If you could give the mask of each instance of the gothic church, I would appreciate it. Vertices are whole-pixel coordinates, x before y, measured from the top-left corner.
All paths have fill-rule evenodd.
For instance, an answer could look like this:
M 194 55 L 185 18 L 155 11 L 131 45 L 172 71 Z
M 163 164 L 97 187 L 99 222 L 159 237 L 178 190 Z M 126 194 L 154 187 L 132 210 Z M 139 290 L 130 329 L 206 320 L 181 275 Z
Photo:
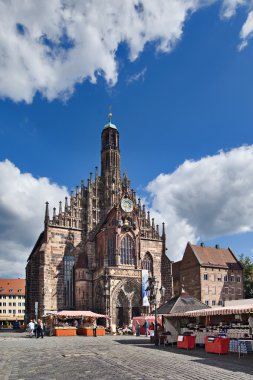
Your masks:
M 86 185 L 82 182 L 81 187 L 76 186 L 76 191 L 71 193 L 70 199 L 66 198 L 64 207 L 60 201 L 58 213 L 54 207 L 52 218 L 50 218 L 48 203 L 46 203 L 44 230 L 40 235 L 28 259 L 26 270 L 26 281 L 27 319 L 35 318 L 35 302 L 38 302 L 38 315 L 40 316 L 51 311 L 68 309 L 83 310 L 90 310 L 109 315 L 111 319 L 111 326 L 114 331 L 117 325 L 128 324 L 132 317 L 148 311 L 146 307 L 142 305 L 142 270 L 148 270 L 150 276 L 155 276 L 159 282 L 159 289 L 162 285 L 166 288 L 164 299 L 160 300 L 160 294 L 157 295 L 158 306 L 172 297 L 171 263 L 166 254 L 166 240 L 164 222 L 161 232 L 139 199 L 137 201 L 135 191 L 131 189 L 130 182 L 125 172 L 121 178 L 119 134 L 117 127 L 110 121 L 113 115 L 109 114 L 109 122 L 104 126 L 101 136 L 101 173 L 99 177 L 97 166 L 94 178 L 91 173 Z

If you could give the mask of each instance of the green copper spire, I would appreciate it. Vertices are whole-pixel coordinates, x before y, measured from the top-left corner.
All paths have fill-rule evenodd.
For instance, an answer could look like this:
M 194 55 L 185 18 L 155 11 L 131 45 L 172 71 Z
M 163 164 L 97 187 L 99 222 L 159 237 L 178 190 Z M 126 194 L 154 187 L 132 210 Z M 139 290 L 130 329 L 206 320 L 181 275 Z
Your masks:
M 103 129 L 109 128 L 116 129 L 117 129 L 116 125 L 112 124 L 111 119 L 112 119 L 112 115 L 111 111 L 108 115 L 108 117 L 109 123 L 105 125 Z

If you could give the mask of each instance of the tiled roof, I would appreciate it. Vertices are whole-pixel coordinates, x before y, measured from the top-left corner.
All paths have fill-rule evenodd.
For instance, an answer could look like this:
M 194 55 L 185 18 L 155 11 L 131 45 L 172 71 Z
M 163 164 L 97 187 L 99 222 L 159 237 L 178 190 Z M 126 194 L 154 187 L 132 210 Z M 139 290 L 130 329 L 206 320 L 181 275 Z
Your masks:
M 186 293 L 182 293 L 180 296 L 174 297 L 168 301 L 168 302 L 161 306 L 157 309 L 157 314 L 162 314 L 179 313 L 183 313 L 187 311 L 190 311 L 202 309 L 206 309 L 207 305 Z
M 0 279 L 0 295 L 25 295 L 25 288 L 26 280 L 24 279 Z
M 230 248 L 225 249 L 221 248 L 201 246 L 194 245 L 190 245 L 195 255 L 201 266 L 205 266 L 218 267 L 233 269 L 242 269 L 241 265 L 234 255 Z

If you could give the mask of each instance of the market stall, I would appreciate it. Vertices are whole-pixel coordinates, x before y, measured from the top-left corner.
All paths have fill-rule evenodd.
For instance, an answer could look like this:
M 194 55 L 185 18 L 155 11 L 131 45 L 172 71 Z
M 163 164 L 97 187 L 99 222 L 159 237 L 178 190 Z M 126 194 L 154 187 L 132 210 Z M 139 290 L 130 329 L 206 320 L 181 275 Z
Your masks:
M 46 323 L 47 327 L 52 331 L 50 335 L 61 336 L 73 336 L 77 335 L 92 336 L 105 336 L 105 326 L 97 326 L 97 319 L 100 318 L 108 319 L 108 316 L 101 314 L 96 313 L 89 311 L 63 310 L 64 311 L 57 312 L 47 316 Z
M 196 336 L 196 344 L 201 344 L 206 346 L 207 352 L 212 352 L 223 353 L 227 350 L 233 352 L 239 352 L 247 353 L 253 351 L 252 320 L 253 322 L 253 300 L 246 304 L 240 305 L 240 304 L 222 307 L 216 307 L 189 311 L 181 313 L 174 313 L 163 315 L 164 321 L 164 325 L 169 324 L 174 326 L 177 330 L 179 335 L 185 335 L 190 334 Z M 218 348 L 218 344 L 223 345 Z M 228 340 L 221 340 L 225 338 Z

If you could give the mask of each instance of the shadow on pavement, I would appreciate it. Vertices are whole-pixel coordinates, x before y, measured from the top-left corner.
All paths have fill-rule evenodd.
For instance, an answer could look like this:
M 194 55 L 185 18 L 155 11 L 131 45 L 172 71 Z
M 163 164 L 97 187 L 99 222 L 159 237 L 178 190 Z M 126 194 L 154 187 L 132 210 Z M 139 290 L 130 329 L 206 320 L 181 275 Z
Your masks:
M 146 339 L 137 339 L 119 339 L 115 341 L 122 344 L 134 345 L 146 349 L 155 349 L 169 354 L 172 353 L 181 356 L 191 356 L 193 362 L 210 366 L 215 367 L 221 368 L 234 373 L 239 372 L 251 375 L 253 380 L 253 352 L 239 358 L 238 353 L 230 353 L 223 355 L 214 354 L 210 353 L 206 353 L 204 347 L 196 347 L 195 349 L 191 350 L 178 349 L 176 345 L 166 345 L 156 346 Z

